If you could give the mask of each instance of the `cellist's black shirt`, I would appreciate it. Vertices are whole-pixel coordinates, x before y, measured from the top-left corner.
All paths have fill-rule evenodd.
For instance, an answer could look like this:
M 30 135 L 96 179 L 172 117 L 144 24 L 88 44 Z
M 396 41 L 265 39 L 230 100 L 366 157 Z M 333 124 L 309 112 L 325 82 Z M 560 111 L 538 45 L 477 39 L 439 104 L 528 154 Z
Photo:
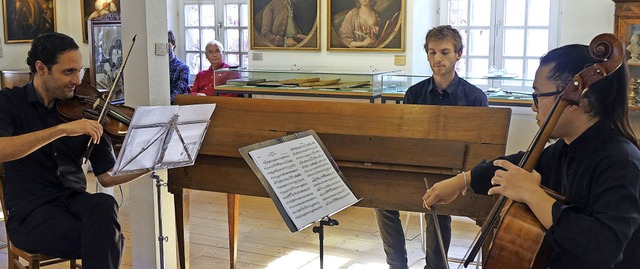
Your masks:
M 640 268 L 640 150 L 606 122 L 597 122 L 569 145 L 561 139 L 544 150 L 535 169 L 542 175 L 542 185 L 549 187 L 566 197 L 566 203 L 555 202 L 552 209 L 553 224 L 547 232 L 545 239 L 552 244 L 553 250 L 549 263 L 550 268 Z M 472 177 L 471 186 L 476 193 L 486 194 L 491 185 L 490 180 L 497 168 L 491 163 L 482 162 L 472 169 Z M 523 152 L 504 157 L 516 165 L 523 156 Z
M 7 209 L 23 206 L 32 209 L 39 204 L 63 193 L 86 191 L 86 178 L 82 168 L 82 158 L 90 137 L 85 135 L 71 137 L 67 136 L 61 137 L 22 158 L 4 163 L 5 173 L 4 192 Z M 61 124 L 63 121 L 59 118 L 55 108 L 46 108 L 37 97 L 32 82 L 22 87 L 6 88 L 0 91 L 0 137 L 16 136 L 41 130 Z M 99 144 L 96 144 L 89 159 L 95 174 L 99 175 L 106 172 L 112 168 L 115 162 L 110 141 L 103 136 Z

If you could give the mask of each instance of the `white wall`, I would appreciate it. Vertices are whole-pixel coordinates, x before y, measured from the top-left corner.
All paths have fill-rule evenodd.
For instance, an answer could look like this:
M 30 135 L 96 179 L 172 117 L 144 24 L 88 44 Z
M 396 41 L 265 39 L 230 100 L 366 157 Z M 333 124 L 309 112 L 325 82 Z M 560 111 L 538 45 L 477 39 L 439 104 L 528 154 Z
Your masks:
M 614 19 L 615 3 L 610 0 L 559 0 L 561 3 L 561 13 L 559 39 L 559 46 L 576 43 L 588 45 L 592 38 L 601 33 L 613 33 L 614 29 Z
M 295 64 L 297 69 L 308 70 L 318 66 L 322 66 L 332 70 L 356 70 L 369 71 L 374 69 L 381 70 L 401 70 L 408 73 L 412 73 L 414 68 L 424 73 L 429 69 L 426 60 L 426 55 L 422 48 L 426 32 L 437 24 L 438 16 L 437 10 L 438 0 L 407 0 L 405 24 L 405 52 L 366 52 L 362 53 L 327 51 L 327 27 L 321 27 L 320 37 L 321 51 L 288 51 L 256 50 L 251 52 L 249 56 L 249 64 L 251 68 L 288 68 Z M 327 26 L 327 19 L 328 1 L 321 1 L 320 26 Z M 406 56 L 406 66 L 394 66 L 394 58 L 397 54 Z M 262 53 L 263 61 L 252 61 L 252 53 Z

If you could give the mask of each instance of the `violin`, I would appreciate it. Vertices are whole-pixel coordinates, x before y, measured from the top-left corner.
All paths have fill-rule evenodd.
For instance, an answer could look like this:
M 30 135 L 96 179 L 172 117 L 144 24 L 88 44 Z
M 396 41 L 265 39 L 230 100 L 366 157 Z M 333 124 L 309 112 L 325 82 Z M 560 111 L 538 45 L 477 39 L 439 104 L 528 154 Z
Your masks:
M 121 143 L 124 139 L 135 110 L 130 107 L 122 105 L 114 105 L 106 101 L 106 94 L 99 91 L 94 87 L 85 83 L 76 86 L 74 97 L 66 100 L 56 100 L 56 107 L 59 117 L 64 121 L 71 121 L 84 118 L 97 119 L 102 109 L 106 106 L 106 117 L 102 124 L 105 131 L 114 142 L 114 144 Z
M 545 228 L 526 204 L 516 202 L 502 195 L 496 203 L 482 228 L 479 236 L 464 263 L 465 268 L 472 262 L 489 234 L 496 231 L 484 264 L 482 268 L 546 268 L 546 260 L 550 249 L 544 240 Z M 574 76 L 571 82 L 564 90 L 561 97 L 557 99 L 549 115 L 538 131 L 523 158 L 518 165 L 529 172 L 533 170 L 564 109 L 570 105 L 578 105 L 584 94 L 592 84 L 614 72 L 621 66 L 626 56 L 624 50 L 624 44 L 617 36 L 610 34 L 602 34 L 595 37 L 590 43 L 589 50 L 592 57 L 601 62 L 591 65 Z M 542 186 L 547 194 L 559 201 L 564 201 L 564 197 L 554 191 Z

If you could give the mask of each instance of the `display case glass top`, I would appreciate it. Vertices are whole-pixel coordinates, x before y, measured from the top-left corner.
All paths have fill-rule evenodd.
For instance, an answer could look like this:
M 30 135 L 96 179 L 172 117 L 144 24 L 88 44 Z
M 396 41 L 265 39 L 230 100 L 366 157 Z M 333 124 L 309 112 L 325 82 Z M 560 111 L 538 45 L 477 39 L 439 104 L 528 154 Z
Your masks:
M 506 76 L 496 75 L 492 76 L 486 75 L 476 75 L 462 78 L 482 89 L 488 97 L 490 104 L 497 105 L 530 106 L 532 101 L 531 93 L 533 80 L 511 76 Z M 397 73 L 389 73 L 383 75 L 383 92 L 381 97 L 383 102 L 390 101 L 394 101 L 398 103 L 403 100 L 404 95 L 408 88 L 426 79 L 431 77 L 427 75 L 420 75 Z
M 382 93 L 383 75 L 398 72 L 394 70 L 384 71 L 372 70 L 374 71 L 356 71 L 350 70 L 340 71 L 314 70 L 310 71 L 302 70 L 240 69 L 219 69 L 214 71 L 214 86 L 216 91 L 226 91 L 232 89 L 240 89 L 258 91 L 295 92 L 312 94 L 315 92 L 328 93 L 328 92 L 347 95 L 351 94 L 356 95 L 378 96 Z

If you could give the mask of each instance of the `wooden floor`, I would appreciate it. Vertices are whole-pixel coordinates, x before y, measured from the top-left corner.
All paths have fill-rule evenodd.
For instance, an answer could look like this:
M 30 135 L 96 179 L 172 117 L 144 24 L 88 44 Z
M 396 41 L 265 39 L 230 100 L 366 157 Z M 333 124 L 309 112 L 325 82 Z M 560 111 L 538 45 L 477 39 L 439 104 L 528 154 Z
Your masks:
M 238 265 L 238 269 L 267 268 L 271 269 L 294 268 L 319 268 L 319 241 L 318 234 L 313 233 L 311 227 L 296 233 L 291 233 L 281 218 L 271 200 L 266 198 L 242 196 L 240 200 L 240 215 Z M 324 268 L 371 269 L 386 268 L 385 257 L 376 224 L 373 210 L 368 208 L 351 207 L 335 215 L 334 218 L 340 222 L 339 226 L 325 227 L 324 252 Z M 192 269 L 229 268 L 226 201 L 226 194 L 194 191 L 191 197 L 191 251 L 190 260 Z M 449 254 L 451 259 L 461 259 L 478 231 L 473 221 L 467 218 L 453 217 L 453 238 Z M 419 213 L 411 213 L 408 224 L 407 243 L 410 269 L 424 268 L 424 256 L 421 244 Z M 121 222 L 126 238 L 131 238 L 129 203 L 127 188 L 125 184 L 122 195 L 116 188 L 115 195 L 119 202 L 123 198 L 123 204 L 120 210 Z M 130 242 L 127 242 L 121 269 L 132 269 Z M 6 247 L 0 251 L 0 269 L 7 268 Z M 1 228 L 0 241 L 5 239 L 5 231 Z M 451 268 L 458 268 L 458 263 L 450 262 Z M 57 265 L 44 268 L 69 268 Z M 404 223 L 408 213 L 403 213 L 401 217 Z M 167 269 L 176 267 L 167 265 Z

